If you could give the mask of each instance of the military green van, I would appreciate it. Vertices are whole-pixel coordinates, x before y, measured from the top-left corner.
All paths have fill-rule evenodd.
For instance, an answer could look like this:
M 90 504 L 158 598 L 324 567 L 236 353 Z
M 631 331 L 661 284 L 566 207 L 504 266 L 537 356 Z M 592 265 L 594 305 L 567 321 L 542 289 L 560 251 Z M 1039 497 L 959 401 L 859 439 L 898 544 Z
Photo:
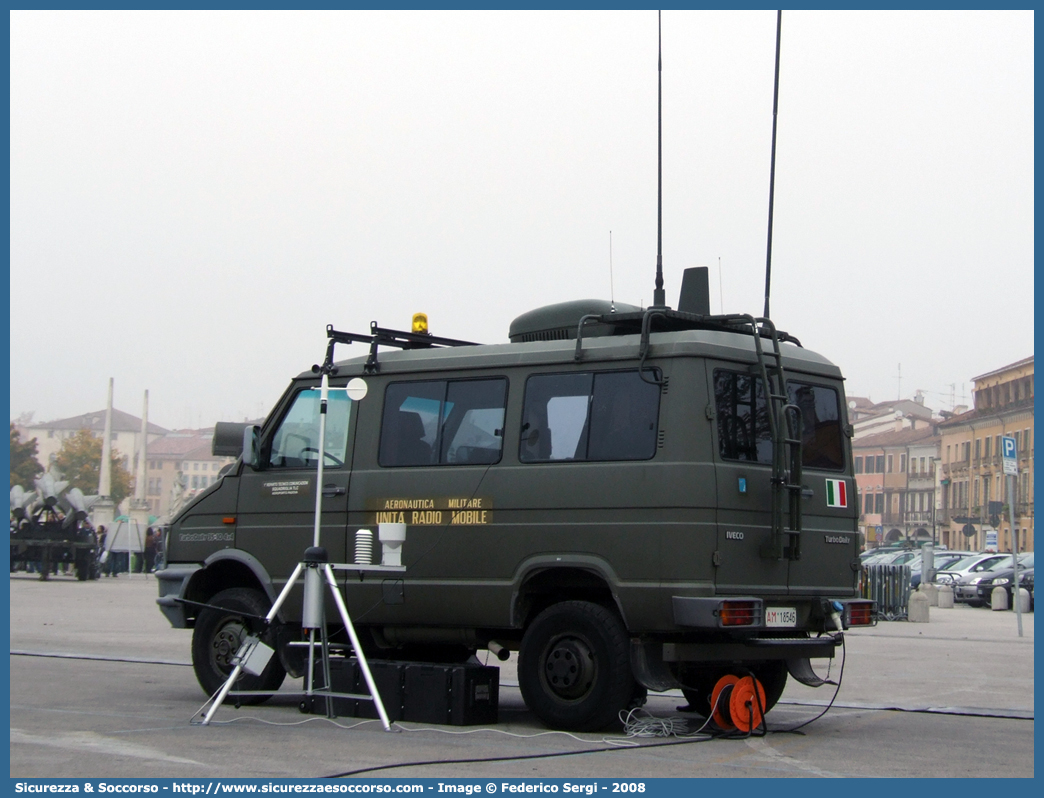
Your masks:
M 402 574 L 340 572 L 348 610 L 370 657 L 416 661 L 464 661 L 480 649 L 517 654 L 518 682 L 527 706 L 550 728 L 590 730 L 606 726 L 650 691 L 682 688 L 693 709 L 707 716 L 711 691 L 725 674 L 754 674 L 763 687 L 766 712 L 780 696 L 788 675 L 817 685 L 808 658 L 831 657 L 840 641 L 839 627 L 874 623 L 873 603 L 858 600 L 857 508 L 842 374 L 835 365 L 762 319 L 589 300 L 541 308 L 515 319 L 506 344 L 476 345 L 372 327 L 369 336 L 328 332 L 332 342 L 370 342 L 367 355 L 336 362 L 330 392 L 322 485 L 317 485 L 319 377 L 313 369 L 295 377 L 262 426 L 247 431 L 245 451 L 240 427 L 218 429 L 214 449 L 241 455 L 233 467 L 171 520 L 165 569 L 159 572 L 160 607 L 175 628 L 193 628 L 192 657 L 199 683 L 209 695 L 221 687 L 246 631 L 267 611 L 312 540 L 317 490 L 322 493 L 321 542 L 332 562 L 354 562 L 356 533 L 387 522 L 406 523 Z M 241 689 L 277 690 L 287 671 L 300 676 L 301 590 L 297 587 L 266 637 L 279 653 L 260 676 L 245 676 Z M 357 377 L 369 388 L 360 402 L 337 389 Z M 332 601 L 326 612 L 333 638 L 346 639 Z

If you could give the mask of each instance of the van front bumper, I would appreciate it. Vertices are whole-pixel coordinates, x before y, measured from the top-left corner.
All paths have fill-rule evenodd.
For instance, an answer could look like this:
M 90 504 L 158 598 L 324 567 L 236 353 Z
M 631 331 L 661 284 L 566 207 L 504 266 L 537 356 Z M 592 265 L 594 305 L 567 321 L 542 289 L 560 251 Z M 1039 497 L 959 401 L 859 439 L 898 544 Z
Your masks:
M 201 565 L 177 565 L 160 570 L 154 573 L 157 580 L 159 589 L 159 596 L 157 603 L 160 609 L 174 628 L 188 628 L 189 626 L 182 601 L 188 583 L 193 574 L 200 570 Z

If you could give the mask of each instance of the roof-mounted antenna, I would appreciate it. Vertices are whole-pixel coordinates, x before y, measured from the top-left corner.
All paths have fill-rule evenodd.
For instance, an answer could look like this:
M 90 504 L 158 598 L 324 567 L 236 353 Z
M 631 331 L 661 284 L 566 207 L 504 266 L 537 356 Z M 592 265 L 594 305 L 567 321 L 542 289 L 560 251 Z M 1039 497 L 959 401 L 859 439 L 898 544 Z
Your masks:
M 662 27 L 661 18 L 662 12 L 658 10 L 658 205 L 657 228 L 657 256 L 655 286 L 652 306 L 659 307 L 666 307 L 665 295 L 663 284 L 662 259 Z
M 611 294 L 611 304 L 610 313 L 616 313 L 615 304 L 613 278 L 612 251 L 612 234 L 610 229 L 609 234 L 609 258 L 610 272 Z
M 777 16 L 776 49 L 775 58 L 775 75 L 773 109 L 773 118 L 771 148 L 770 181 L 767 244 L 765 292 L 764 317 L 769 319 L 769 308 L 773 220 L 774 188 L 774 178 L 776 154 L 776 142 L 779 76 L 781 29 L 781 21 L 782 11 L 778 9 Z

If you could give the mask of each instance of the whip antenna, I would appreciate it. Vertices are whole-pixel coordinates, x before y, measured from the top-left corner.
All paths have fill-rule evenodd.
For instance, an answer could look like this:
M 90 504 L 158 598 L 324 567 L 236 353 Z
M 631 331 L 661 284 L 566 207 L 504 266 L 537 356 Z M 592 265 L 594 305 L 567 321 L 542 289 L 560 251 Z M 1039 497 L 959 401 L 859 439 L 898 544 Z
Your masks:
M 658 10 L 658 205 L 657 228 L 657 255 L 655 287 L 652 305 L 656 307 L 666 307 L 665 295 L 663 287 L 662 258 L 662 25 L 660 20 L 662 12 Z
M 773 118 L 771 148 L 770 176 L 767 244 L 765 294 L 764 317 L 769 319 L 769 307 L 771 264 L 773 219 L 774 189 L 774 178 L 776 154 L 776 140 L 778 105 L 779 72 L 780 58 L 781 24 L 782 11 L 778 9 L 777 18 L 774 95 L 773 104 Z
M 611 293 L 611 307 L 610 312 L 615 313 L 615 302 L 614 293 L 613 276 L 612 253 L 612 234 L 610 229 L 609 234 L 609 259 L 610 271 Z

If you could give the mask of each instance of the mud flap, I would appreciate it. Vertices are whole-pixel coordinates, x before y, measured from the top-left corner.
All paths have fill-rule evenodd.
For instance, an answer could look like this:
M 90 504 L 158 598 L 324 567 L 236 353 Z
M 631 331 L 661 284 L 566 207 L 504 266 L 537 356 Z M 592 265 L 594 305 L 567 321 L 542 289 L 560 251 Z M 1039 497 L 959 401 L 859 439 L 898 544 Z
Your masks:
M 663 659 L 662 650 L 664 646 L 660 643 L 645 643 L 641 641 L 632 639 L 630 651 L 631 668 L 635 679 L 638 683 L 649 690 L 660 692 L 680 687 L 679 683 Z
M 831 680 L 826 680 L 819 677 L 814 671 L 808 658 L 801 659 L 790 659 L 786 660 L 787 667 L 791 676 L 799 682 L 810 687 L 819 687 L 825 684 L 836 685 L 837 683 Z

